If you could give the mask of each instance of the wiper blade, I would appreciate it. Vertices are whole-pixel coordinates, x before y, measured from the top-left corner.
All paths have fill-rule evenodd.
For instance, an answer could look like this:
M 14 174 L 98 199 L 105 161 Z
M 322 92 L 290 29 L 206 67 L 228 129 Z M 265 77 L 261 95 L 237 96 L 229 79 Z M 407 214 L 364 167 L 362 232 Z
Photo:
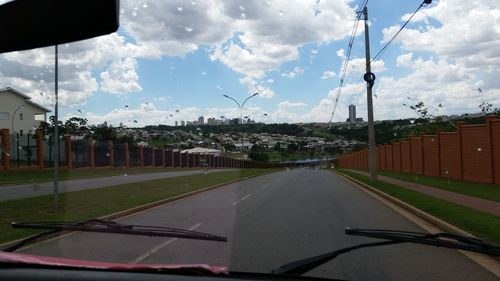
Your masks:
M 404 231 L 387 230 L 365 229 L 354 229 L 346 228 L 345 233 L 348 235 L 355 235 L 390 240 L 380 242 L 366 243 L 344 248 L 324 254 L 311 257 L 288 263 L 272 271 L 272 273 L 278 274 L 297 275 L 301 275 L 327 262 L 332 260 L 338 256 L 345 253 L 362 248 L 381 246 L 402 243 L 417 243 L 442 247 L 460 249 L 482 253 L 490 255 L 500 256 L 500 247 L 489 244 L 480 239 L 449 233 L 440 233 L 432 234 Z
M 11 222 L 13 228 L 47 229 L 52 230 L 28 238 L 4 250 L 5 251 L 12 252 L 27 244 L 35 241 L 42 237 L 61 231 L 75 231 L 90 232 L 113 233 L 145 236 L 166 237 L 170 237 L 202 240 L 219 241 L 223 242 L 228 241 L 226 237 L 195 231 L 176 228 L 154 226 L 122 224 L 114 221 L 97 219 L 93 219 L 81 222 L 39 222 L 21 223 Z
M 409 242 L 430 245 L 441 247 L 452 248 L 476 252 L 496 256 L 500 256 L 500 247 L 488 243 L 482 240 L 477 238 L 450 233 L 444 233 L 446 232 L 432 234 L 404 231 L 384 230 L 362 229 L 352 229 L 346 228 L 346 234 L 384 239 L 401 242 Z

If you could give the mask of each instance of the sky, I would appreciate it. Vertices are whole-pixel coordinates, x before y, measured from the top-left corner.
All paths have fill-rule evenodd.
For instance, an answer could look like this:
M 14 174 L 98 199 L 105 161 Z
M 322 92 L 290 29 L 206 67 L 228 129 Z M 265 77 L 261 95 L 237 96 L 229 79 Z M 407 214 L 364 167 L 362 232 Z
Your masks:
M 359 20 L 343 87 L 339 90 L 340 80 L 349 42 L 361 0 L 237 0 L 231 1 L 209 0 L 168 1 L 154 0 L 122 0 L 120 5 L 120 29 L 112 34 L 59 46 L 59 102 L 61 119 L 75 116 L 87 118 L 91 124 L 107 123 L 115 125 L 138 126 L 164 124 L 173 125 L 175 121 L 196 120 L 198 116 L 236 118 L 241 114 L 235 102 L 222 96 L 227 95 L 241 102 L 254 93 L 260 93 L 246 102 L 242 114 L 258 122 L 277 123 L 329 122 L 337 96 L 338 102 L 333 118 L 334 122 L 345 121 L 348 116 L 348 104 L 356 104 L 358 117 L 366 118 L 366 85 L 358 82 L 365 70 L 364 22 Z M 429 5 L 424 5 L 381 57 L 372 62 L 372 71 L 377 77 L 373 90 L 375 120 L 418 117 L 408 106 L 423 101 L 434 115 L 480 112 L 479 104 L 484 101 L 500 108 L 500 2 L 496 0 L 435 0 Z M 30 96 L 32 100 L 50 109 L 54 109 L 54 47 L 0 54 L 0 88 L 12 87 Z M 372 0 L 368 2 L 370 47 L 372 57 L 384 46 L 422 2 L 415 0 Z

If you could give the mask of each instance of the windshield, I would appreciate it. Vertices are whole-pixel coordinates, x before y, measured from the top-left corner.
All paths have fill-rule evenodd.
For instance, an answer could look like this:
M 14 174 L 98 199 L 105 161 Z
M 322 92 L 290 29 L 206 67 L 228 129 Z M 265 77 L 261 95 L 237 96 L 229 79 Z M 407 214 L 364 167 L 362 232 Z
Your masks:
M 127 225 L 115 234 L 106 232 L 117 225 L 108 222 L 97 226 L 101 232 L 67 230 L 18 249 L 17 253 L 82 260 L 136 264 L 202 264 L 227 267 L 229 271 L 268 273 L 286 263 L 381 239 L 346 235 L 345 228 L 376 229 L 430 233 L 449 232 L 473 237 L 500 245 L 500 37 L 500 7 L 498 1 L 416 0 L 204 1 L 121 0 L 118 7 L 119 27 L 115 32 L 93 38 L 28 50 L 0 53 L 0 249 L 47 229 L 12 228 L 11 222 L 80 222 L 95 218 Z M 360 280 L 499 280 L 499 261 L 489 256 L 428 245 L 402 243 L 353 251 L 306 272 L 306 276 Z M 134 234 L 131 225 L 153 227 L 164 236 Z

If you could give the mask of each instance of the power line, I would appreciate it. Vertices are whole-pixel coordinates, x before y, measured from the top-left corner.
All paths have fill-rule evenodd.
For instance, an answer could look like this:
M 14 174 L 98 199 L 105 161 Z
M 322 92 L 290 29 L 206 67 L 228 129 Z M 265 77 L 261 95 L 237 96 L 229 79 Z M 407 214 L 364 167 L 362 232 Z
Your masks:
M 338 103 L 347 73 L 348 66 L 350 59 L 354 42 L 356 35 L 359 22 L 361 15 L 361 13 L 357 12 L 357 14 L 353 27 L 349 41 L 348 45 L 346 58 L 343 65 L 342 74 L 339 84 L 336 97 L 335 98 L 334 105 L 330 118 L 329 122 L 329 126 L 330 126 L 334 116 Z M 364 0 L 363 3 L 361 10 L 367 5 L 368 1 L 369 0 Z
M 383 55 L 387 49 L 391 44 L 394 40 L 406 26 L 420 9 L 425 5 L 423 4 L 429 4 L 432 2 L 429 0 L 424 0 L 414 12 L 408 19 L 392 37 L 382 48 L 372 59 L 371 62 L 375 61 L 377 59 Z
M 428 4 L 427 5 L 431 3 L 431 1 L 425 0 L 419 6 L 403 25 L 401 27 L 392 37 L 383 47 L 373 58 L 371 61 L 372 62 L 379 58 L 383 55 L 390 45 L 394 40 L 406 26 L 420 9 L 426 4 Z M 352 101 L 359 91 L 363 76 L 362 74 L 359 79 L 357 84 L 356 89 L 350 97 L 349 100 L 348 104 L 352 103 Z M 347 111 L 347 108 L 344 112 L 344 115 Z M 333 114 L 332 117 L 333 119 Z

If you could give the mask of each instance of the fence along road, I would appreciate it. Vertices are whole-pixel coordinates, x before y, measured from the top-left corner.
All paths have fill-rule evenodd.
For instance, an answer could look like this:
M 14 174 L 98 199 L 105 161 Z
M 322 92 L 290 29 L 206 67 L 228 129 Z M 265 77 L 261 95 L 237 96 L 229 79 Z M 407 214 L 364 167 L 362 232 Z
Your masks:
M 204 173 L 204 170 L 196 170 L 192 171 L 184 171 L 130 175 L 126 176 L 126 175 L 86 179 L 82 179 L 63 181 L 59 183 L 59 189 L 60 193 L 99 188 L 109 186 L 146 181 L 160 179 L 177 177 Z M 52 194 L 53 190 L 53 182 L 38 183 L 34 182 L 29 184 L 10 185 L 6 186 L 0 186 L 0 201 L 31 197 Z M 208 173 L 233 170 L 231 169 L 218 169 L 216 170 L 209 170 Z

